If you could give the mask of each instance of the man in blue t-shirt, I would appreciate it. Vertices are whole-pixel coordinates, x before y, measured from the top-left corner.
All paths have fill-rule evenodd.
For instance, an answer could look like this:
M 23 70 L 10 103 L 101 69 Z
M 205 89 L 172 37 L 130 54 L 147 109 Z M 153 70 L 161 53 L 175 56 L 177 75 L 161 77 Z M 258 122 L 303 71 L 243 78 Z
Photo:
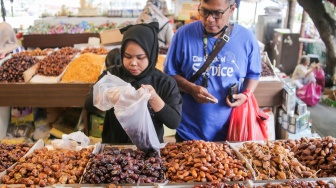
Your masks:
M 180 89 L 183 93 L 182 119 L 176 134 L 176 141 L 193 140 L 222 141 L 226 139 L 231 112 L 232 108 L 239 106 L 245 102 L 248 98 L 242 93 L 248 88 L 252 93 L 257 86 L 261 70 L 261 66 L 260 53 L 258 43 L 253 34 L 247 29 L 237 24 L 230 24 L 229 19 L 236 7 L 234 0 L 201 0 L 198 11 L 200 15 L 201 21 L 197 21 L 180 27 L 175 34 L 167 55 L 164 67 L 164 71 L 176 80 Z M 187 80 L 198 71 L 203 64 L 223 35 L 223 33 L 230 35 L 230 39 L 220 51 L 206 70 L 194 83 Z M 229 86 L 236 82 L 239 86 L 239 92 L 232 97 L 237 100 L 232 104 L 228 98 Z M 228 31 L 224 31 L 225 25 L 230 25 Z M 217 105 L 210 101 L 219 99 Z

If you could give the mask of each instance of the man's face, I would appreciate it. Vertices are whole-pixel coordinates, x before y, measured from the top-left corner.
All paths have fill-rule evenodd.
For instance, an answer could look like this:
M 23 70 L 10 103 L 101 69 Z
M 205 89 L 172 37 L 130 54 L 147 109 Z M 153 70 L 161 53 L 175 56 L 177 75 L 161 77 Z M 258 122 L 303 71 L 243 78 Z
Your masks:
M 233 14 L 236 4 L 231 5 L 225 0 L 210 0 L 206 3 L 202 0 L 201 1 L 199 8 L 200 17 L 203 24 L 205 28 L 208 33 L 216 33 L 220 31 L 226 24 L 228 24 L 230 16 Z

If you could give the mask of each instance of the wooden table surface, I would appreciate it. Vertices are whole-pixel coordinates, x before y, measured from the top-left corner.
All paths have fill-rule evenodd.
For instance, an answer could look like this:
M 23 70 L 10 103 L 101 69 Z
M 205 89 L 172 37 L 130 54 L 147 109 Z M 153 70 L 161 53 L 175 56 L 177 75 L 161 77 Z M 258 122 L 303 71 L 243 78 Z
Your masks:
M 84 105 L 85 98 L 93 84 L 81 83 L 83 84 L 75 83 L 77 84 L 71 83 L 43 84 L 23 83 L 0 83 L 0 106 L 42 107 L 83 107 Z M 258 102 L 259 106 L 276 106 L 281 105 L 282 101 L 282 95 L 283 83 L 280 81 L 263 81 L 259 83 L 257 88 L 254 93 Z

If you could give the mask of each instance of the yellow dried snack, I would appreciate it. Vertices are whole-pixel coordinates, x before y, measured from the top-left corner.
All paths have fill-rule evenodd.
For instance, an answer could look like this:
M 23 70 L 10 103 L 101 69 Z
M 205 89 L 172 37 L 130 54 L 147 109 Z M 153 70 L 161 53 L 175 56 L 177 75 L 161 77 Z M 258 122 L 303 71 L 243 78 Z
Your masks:
M 167 55 L 159 55 L 158 58 L 156 65 L 156 68 L 163 72 L 164 67 L 164 63 L 166 56 Z
M 72 61 L 67 69 L 64 74 L 61 82 L 77 82 L 92 83 L 96 82 L 100 74 L 105 61 L 106 56 L 98 55 L 91 53 L 85 53 L 76 58 Z

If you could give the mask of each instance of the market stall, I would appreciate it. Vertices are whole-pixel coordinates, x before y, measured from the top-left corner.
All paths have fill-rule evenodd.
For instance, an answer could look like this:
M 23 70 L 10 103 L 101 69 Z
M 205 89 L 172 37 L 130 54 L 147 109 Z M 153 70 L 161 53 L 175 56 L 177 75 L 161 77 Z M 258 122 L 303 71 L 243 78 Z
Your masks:
M 73 58 L 72 56 L 61 69 L 59 63 L 62 61 L 57 58 L 61 57 L 63 62 L 64 59 L 59 54 L 65 53 L 68 57 L 74 55 L 80 51 L 73 51 L 74 49 L 67 47 L 63 47 L 56 54 L 60 57 L 52 58 L 47 56 L 52 56 L 51 52 L 47 52 L 51 55 L 42 54 L 41 50 L 32 51 L 32 57 L 38 57 L 43 59 L 39 65 L 41 70 L 53 69 L 53 71 L 47 71 L 42 80 L 40 73 L 36 75 L 34 70 L 33 73 L 34 77 L 31 75 L 29 80 L 24 80 L 24 76 L 25 69 L 23 68 L 17 73 L 14 75 L 22 75 L 12 81 L 4 80 L 0 83 L 0 106 L 37 107 L 83 107 L 86 96 L 93 85 L 99 74 L 95 75 L 93 80 L 89 81 L 90 82 L 85 81 L 86 77 L 93 74 L 93 69 L 91 64 L 86 68 L 83 66 L 76 66 L 84 69 L 82 70 L 73 70 L 74 74 L 81 74 L 84 76 L 76 81 L 71 81 L 65 82 L 63 77 L 67 64 L 74 65 Z M 276 107 L 282 104 L 283 87 L 284 83 L 276 76 L 271 68 L 261 79 L 255 92 L 254 93 L 260 107 L 273 107 L 273 113 L 276 114 Z M 268 57 L 264 54 L 262 59 L 267 63 L 266 67 L 271 67 Z M 85 133 L 89 135 L 87 122 L 87 118 L 85 118 Z M 101 67 L 95 69 L 100 73 L 104 67 L 101 63 Z M 55 71 L 59 73 L 56 75 L 48 75 L 47 72 L 55 72 Z M 93 50 L 94 48 L 90 52 L 100 53 L 104 50 Z M 6 60 L 14 61 L 15 57 L 3 60 L 2 61 L 3 64 Z M 15 67 L 15 62 L 10 63 Z M 53 61 L 57 66 L 52 65 Z M 44 49 L 43 51 L 48 51 L 48 49 Z M 163 60 L 160 57 L 162 65 Z M 31 65 L 25 68 L 30 68 Z M 107 50 L 103 53 L 106 54 Z M 159 69 L 160 64 L 158 64 Z
M 137 145 L 116 145 L 106 144 L 90 146 L 86 150 L 70 151 L 62 149 L 50 150 L 48 144 L 38 145 L 22 145 L 1 146 L 0 149 L 25 147 L 22 154 L 23 158 L 18 157 L 9 164 L 3 165 L 0 182 L 8 187 L 14 186 L 32 186 L 89 187 L 133 187 L 137 186 L 142 187 L 231 187 L 277 187 L 281 186 L 294 187 L 334 186 L 334 167 L 336 140 L 331 137 L 321 138 L 292 140 L 243 142 L 217 142 L 191 141 L 180 143 L 169 142 L 157 152 L 139 151 Z M 47 52 L 63 58 L 65 65 L 62 70 L 59 66 L 52 71 L 44 69 L 36 72 L 40 74 L 48 74 L 56 72 L 56 82 L 48 83 L 32 83 L 35 74 L 27 80 L 27 77 L 21 77 L 25 71 L 18 72 L 10 83 L 0 83 L 0 106 L 60 107 L 83 107 L 85 98 L 94 81 L 66 81 L 65 77 L 71 66 L 84 67 L 76 64 L 91 58 L 98 58 L 102 55 L 91 55 L 84 60 L 78 61 L 84 54 L 76 54 L 68 63 L 61 53 L 65 53 L 70 56 L 77 52 L 73 49 L 67 48 L 58 52 Z M 259 105 L 263 107 L 267 106 L 276 109 L 280 105 L 285 109 L 280 116 L 293 108 L 293 99 L 284 94 L 292 93 L 290 89 L 273 71 L 271 65 L 266 63 L 270 72 L 264 71 L 255 93 Z M 73 155 L 82 157 L 80 161 L 75 164 L 65 164 Z M 53 67 L 51 61 L 43 62 L 47 57 L 41 58 L 37 69 L 42 66 Z M 95 70 L 100 73 L 104 67 L 102 62 Z M 87 119 L 85 133 L 89 135 Z M 7 155 L 2 157 L 2 162 L 7 161 Z M 288 131 L 294 125 L 288 123 Z M 92 50 L 90 51 L 97 53 L 102 50 Z M 23 59 L 29 62 L 35 62 L 30 59 Z M 265 62 L 270 61 L 266 58 L 262 58 Z M 89 68 L 91 74 L 95 69 Z M 73 75 L 68 78 L 74 78 L 77 76 Z

